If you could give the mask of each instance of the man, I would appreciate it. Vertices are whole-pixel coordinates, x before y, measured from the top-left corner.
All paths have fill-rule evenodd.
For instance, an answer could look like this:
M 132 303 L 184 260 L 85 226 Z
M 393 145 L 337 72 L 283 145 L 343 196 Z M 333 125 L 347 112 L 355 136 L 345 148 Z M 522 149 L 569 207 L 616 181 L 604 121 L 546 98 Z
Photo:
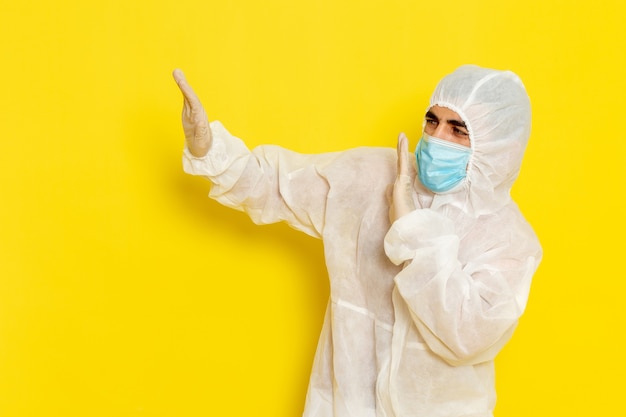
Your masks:
M 424 134 L 417 147 L 416 158 L 409 157 L 406 137 L 400 134 L 397 151 L 385 148 L 359 148 L 333 153 L 306 156 L 275 146 L 261 146 L 251 151 L 217 121 L 209 125 L 203 107 L 179 70 L 173 74 L 184 96 L 183 124 L 187 143 L 183 159 L 185 172 L 207 177 L 213 183 L 210 196 L 225 205 L 247 212 L 256 224 L 286 221 L 294 228 L 324 240 L 331 295 L 311 375 L 304 416 L 378 417 L 407 416 L 491 416 L 495 405 L 493 358 L 510 338 L 525 307 L 532 277 L 542 256 L 540 244 L 508 193 L 518 174 L 530 130 L 530 104 L 523 85 L 515 74 L 465 65 L 443 79 L 434 91 L 424 122 Z

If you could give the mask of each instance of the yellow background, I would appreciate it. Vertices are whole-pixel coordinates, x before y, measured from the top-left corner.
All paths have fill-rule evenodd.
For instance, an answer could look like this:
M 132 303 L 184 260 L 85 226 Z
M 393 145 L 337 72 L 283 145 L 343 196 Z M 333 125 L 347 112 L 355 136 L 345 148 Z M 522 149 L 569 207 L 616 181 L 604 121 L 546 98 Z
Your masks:
M 319 152 L 363 145 L 395 146 L 397 132 L 407 131 L 413 148 L 419 136 L 422 115 L 433 87 L 442 76 L 464 62 L 516 71 L 526 84 L 534 109 L 533 133 L 514 196 L 541 238 L 546 255 L 534 281 L 530 302 L 515 337 L 497 359 L 498 417 L 613 415 L 623 409 L 624 264 L 626 153 L 623 104 L 625 93 L 626 6 L 620 0 L 436 1 L 415 0 L 347 1 L 239 0 L 207 1 L 37 0 L 0 2 L 0 194 L 0 417 L 183 416 L 296 416 L 301 414 L 310 367 L 328 293 L 321 243 L 281 225 L 256 227 L 242 214 L 225 209 L 207 198 L 208 182 L 182 174 L 180 159 L 183 142 L 179 119 L 182 101 L 170 74 L 175 67 L 183 68 L 213 119 L 218 119 L 250 145 L 276 143 L 304 152 Z

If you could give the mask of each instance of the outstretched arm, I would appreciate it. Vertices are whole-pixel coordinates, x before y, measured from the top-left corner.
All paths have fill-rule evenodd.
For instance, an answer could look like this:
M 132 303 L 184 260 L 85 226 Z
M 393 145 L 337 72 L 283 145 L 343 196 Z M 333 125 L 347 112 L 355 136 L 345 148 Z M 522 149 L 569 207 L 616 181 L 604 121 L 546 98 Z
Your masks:
M 272 145 L 259 146 L 251 152 L 242 140 L 232 135 L 217 121 L 209 122 L 203 106 L 181 71 L 177 69 L 173 72 L 173 76 L 184 97 L 182 121 L 187 146 L 183 153 L 183 168 L 187 173 L 204 177 L 213 183 L 209 196 L 226 206 L 245 211 L 255 223 L 263 224 L 285 221 L 293 227 L 319 238 L 323 227 L 328 182 L 320 172 L 335 159 L 336 155 L 329 154 L 315 155 L 303 155 Z
M 183 73 L 180 69 L 176 69 L 173 73 L 174 78 L 183 95 L 184 101 L 182 115 L 182 123 L 188 149 L 193 156 L 198 157 L 204 157 L 208 152 L 212 143 L 212 134 L 206 113 L 199 99 L 187 81 Z

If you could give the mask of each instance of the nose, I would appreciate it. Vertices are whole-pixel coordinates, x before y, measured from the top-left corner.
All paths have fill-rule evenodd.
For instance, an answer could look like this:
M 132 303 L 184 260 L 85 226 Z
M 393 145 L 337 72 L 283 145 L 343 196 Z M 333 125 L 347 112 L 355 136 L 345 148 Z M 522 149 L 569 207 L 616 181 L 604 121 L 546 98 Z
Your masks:
M 433 136 L 441 139 L 445 139 L 445 128 L 444 123 L 439 123 L 433 131 L 431 136 Z
M 445 130 L 444 129 L 445 127 L 443 123 L 439 123 L 433 132 L 433 135 L 434 137 L 443 139 L 443 135 L 445 134 Z

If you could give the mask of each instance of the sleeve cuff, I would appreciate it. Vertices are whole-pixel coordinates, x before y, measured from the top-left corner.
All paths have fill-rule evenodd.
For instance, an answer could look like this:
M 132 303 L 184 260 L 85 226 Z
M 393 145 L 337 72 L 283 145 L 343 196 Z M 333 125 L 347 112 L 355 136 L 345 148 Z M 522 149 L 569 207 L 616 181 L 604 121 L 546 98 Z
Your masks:
M 213 180 L 220 178 L 219 182 L 227 186 L 238 178 L 245 167 L 246 162 L 250 152 L 242 140 L 230 134 L 222 124 L 218 121 L 213 121 L 210 125 L 212 136 L 212 141 L 210 150 L 204 157 L 196 157 L 192 155 L 186 146 L 183 151 L 183 169 L 187 174 L 203 176 Z

